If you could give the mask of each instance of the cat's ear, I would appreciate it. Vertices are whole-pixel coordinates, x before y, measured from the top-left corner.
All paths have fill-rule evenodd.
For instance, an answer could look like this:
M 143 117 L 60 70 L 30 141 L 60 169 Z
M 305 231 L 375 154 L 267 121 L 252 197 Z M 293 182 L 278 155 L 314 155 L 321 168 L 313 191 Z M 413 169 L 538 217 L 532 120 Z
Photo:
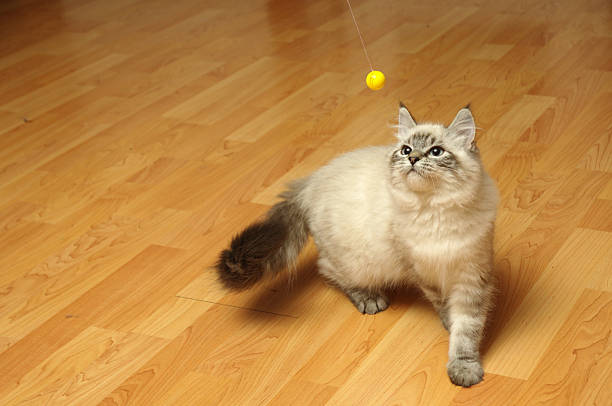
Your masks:
M 474 119 L 470 109 L 469 105 L 459 110 L 459 111 L 453 121 L 448 128 L 451 134 L 456 137 L 462 140 L 465 146 L 469 148 L 474 143 L 474 139 L 476 130 Z
M 408 129 L 413 127 L 417 125 L 417 124 L 410 113 L 405 105 L 401 102 L 400 101 L 399 114 L 399 125 L 400 129 Z

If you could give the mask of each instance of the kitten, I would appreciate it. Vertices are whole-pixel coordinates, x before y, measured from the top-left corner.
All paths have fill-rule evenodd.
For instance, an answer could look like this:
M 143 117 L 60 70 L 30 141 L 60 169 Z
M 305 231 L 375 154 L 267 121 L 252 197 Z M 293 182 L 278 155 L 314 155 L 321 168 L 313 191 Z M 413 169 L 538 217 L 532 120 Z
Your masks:
M 450 332 L 448 374 L 454 384 L 467 387 L 482 381 L 483 372 L 480 362 L 479 347 L 488 311 L 492 304 L 493 235 L 498 195 L 495 184 L 484 170 L 474 141 L 475 125 L 469 106 L 460 110 L 450 126 L 435 124 L 417 124 L 405 106 L 400 103 L 396 145 L 364 148 L 339 156 L 309 176 L 296 182 L 281 196 L 283 200 L 272 207 L 264 219 L 249 226 L 231 241 L 230 248 L 222 252 L 216 266 L 221 280 L 228 288 L 243 289 L 252 285 L 263 277 L 284 269 L 294 269 L 297 256 L 311 233 L 319 251 L 318 270 L 328 280 L 344 292 L 361 313 L 373 314 L 387 309 L 389 301 L 384 292 L 386 288 L 409 284 L 417 285 L 438 311 L 445 328 Z

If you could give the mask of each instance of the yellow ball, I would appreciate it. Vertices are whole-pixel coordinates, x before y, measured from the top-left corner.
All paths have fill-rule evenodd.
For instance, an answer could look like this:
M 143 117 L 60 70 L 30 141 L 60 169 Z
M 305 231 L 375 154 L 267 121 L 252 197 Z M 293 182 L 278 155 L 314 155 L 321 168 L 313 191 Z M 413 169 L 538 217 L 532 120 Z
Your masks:
M 383 73 L 379 71 L 372 71 L 370 72 L 369 72 L 366 78 L 366 83 L 369 88 L 373 90 L 378 90 L 382 88 L 384 86 L 385 82 L 385 77 Z

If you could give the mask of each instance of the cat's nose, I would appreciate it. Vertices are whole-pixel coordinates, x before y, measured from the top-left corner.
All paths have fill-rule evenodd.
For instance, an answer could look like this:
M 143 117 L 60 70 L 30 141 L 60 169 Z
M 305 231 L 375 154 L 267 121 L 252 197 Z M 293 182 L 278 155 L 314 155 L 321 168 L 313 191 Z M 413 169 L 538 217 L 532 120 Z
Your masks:
M 415 156 L 411 156 L 413 157 L 409 157 L 409 160 L 414 167 L 414 165 L 415 163 L 420 160 L 420 158 Z

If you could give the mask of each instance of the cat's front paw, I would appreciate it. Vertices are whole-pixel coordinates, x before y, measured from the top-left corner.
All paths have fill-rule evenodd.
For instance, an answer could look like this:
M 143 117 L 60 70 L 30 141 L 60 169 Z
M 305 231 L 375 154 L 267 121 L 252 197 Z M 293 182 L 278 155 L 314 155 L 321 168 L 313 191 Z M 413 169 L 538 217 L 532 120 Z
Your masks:
M 351 290 L 346 292 L 354 305 L 361 313 L 372 315 L 387 309 L 389 301 L 386 295 L 382 293 L 363 290 Z
M 387 309 L 388 305 L 388 299 L 383 296 L 379 296 L 375 297 L 366 297 L 355 303 L 356 306 L 359 311 L 364 314 L 368 314 L 372 315 Z
M 469 387 L 482 381 L 484 373 L 479 361 L 475 360 L 453 359 L 447 363 L 447 371 L 451 382 L 458 386 Z

